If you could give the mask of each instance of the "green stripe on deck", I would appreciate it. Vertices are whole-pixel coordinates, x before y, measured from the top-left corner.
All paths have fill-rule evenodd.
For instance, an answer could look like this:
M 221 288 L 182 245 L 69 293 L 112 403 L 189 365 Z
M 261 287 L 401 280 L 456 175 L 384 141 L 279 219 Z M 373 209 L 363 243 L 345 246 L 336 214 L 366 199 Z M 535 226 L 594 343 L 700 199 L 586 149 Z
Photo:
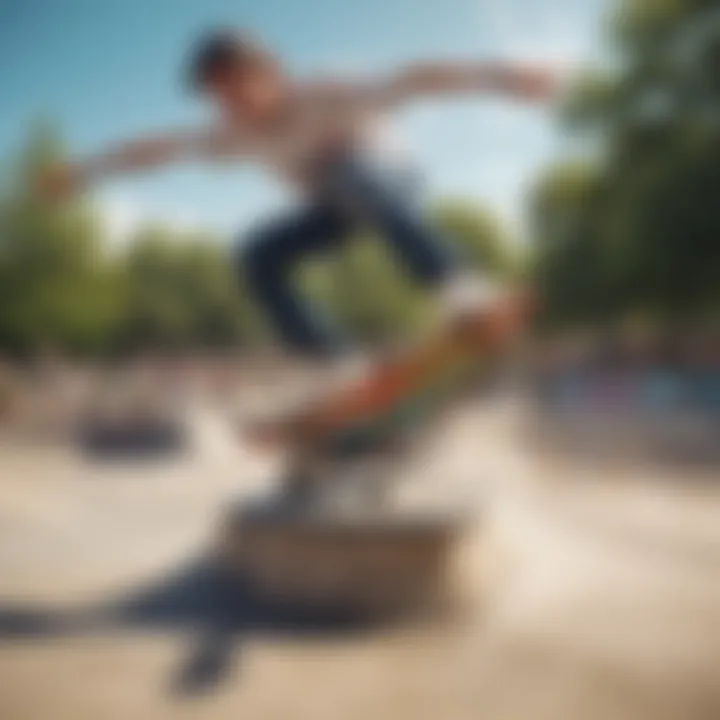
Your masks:
M 397 402 L 383 409 L 378 414 L 362 419 L 358 422 L 341 428 L 331 434 L 328 440 L 329 448 L 340 451 L 359 448 L 363 448 L 390 436 L 395 431 L 411 429 L 434 413 L 440 404 L 449 397 L 471 377 L 480 366 L 480 361 L 475 354 L 454 358 L 452 363 L 444 363 L 439 371 L 433 367 L 423 378 L 417 382 L 414 388 Z

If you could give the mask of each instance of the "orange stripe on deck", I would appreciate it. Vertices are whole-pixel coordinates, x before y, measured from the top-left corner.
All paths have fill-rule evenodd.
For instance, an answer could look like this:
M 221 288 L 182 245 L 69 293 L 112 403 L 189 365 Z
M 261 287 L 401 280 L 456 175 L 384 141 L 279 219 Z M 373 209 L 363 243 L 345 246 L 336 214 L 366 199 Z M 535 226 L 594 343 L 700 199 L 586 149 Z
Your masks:
M 350 421 L 357 422 L 369 416 L 378 415 L 408 393 L 413 387 L 422 383 L 425 378 L 437 375 L 441 368 L 453 360 L 463 347 L 449 342 L 445 336 L 418 356 L 404 358 L 389 366 L 381 367 L 378 372 L 356 386 L 343 391 L 338 397 L 331 398 L 326 405 L 315 410 L 309 419 L 310 430 L 322 433 Z

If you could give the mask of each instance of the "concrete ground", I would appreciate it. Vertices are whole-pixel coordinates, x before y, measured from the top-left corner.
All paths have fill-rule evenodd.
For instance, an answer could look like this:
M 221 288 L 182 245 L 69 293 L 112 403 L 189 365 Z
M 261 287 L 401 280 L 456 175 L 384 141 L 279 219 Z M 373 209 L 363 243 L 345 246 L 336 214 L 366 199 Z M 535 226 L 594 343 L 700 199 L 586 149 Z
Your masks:
M 233 496 L 261 486 L 272 473 L 272 461 L 239 448 L 210 409 L 198 409 L 191 418 L 194 448 L 186 457 L 158 462 L 92 462 L 71 451 L 0 447 L 0 717 L 4 720 L 96 720 L 191 717 L 261 719 L 440 719 L 491 718 L 495 720 L 716 720 L 720 713 L 720 491 L 711 484 L 657 469 L 567 465 L 532 453 L 517 431 L 518 408 L 494 406 L 462 419 L 423 466 L 424 484 L 444 500 L 481 501 L 485 509 L 481 530 L 498 561 L 493 579 L 473 611 L 453 625 L 349 632 L 340 628 L 315 629 L 262 616 L 205 562 L 224 508 Z

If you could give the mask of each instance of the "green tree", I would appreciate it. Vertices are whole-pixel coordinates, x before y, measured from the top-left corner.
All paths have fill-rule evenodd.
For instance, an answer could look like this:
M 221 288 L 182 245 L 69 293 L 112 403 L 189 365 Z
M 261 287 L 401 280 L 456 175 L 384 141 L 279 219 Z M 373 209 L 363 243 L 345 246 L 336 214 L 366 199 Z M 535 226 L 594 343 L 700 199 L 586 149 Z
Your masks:
M 101 230 L 90 208 L 80 201 L 59 206 L 49 202 L 37 191 L 39 172 L 62 156 L 62 150 L 55 134 L 45 126 L 40 126 L 31 133 L 27 143 L 10 168 L 0 201 L 0 345 L 11 352 L 35 353 L 45 348 L 50 348 L 77 352 L 101 348 L 107 340 L 107 329 L 118 308 L 117 289 L 103 256 Z
M 480 272 L 496 278 L 507 279 L 517 273 L 521 266 L 521 258 L 513 244 L 513 240 L 503 227 L 498 217 L 488 209 L 477 202 L 465 199 L 449 199 L 438 204 L 432 211 L 432 221 L 458 251 L 463 261 Z
M 125 291 L 125 315 L 120 332 L 124 345 L 130 348 L 154 347 L 176 349 L 194 347 L 231 347 L 248 340 L 250 333 L 247 322 L 250 312 L 239 292 L 234 271 L 224 247 L 213 237 L 197 233 L 180 234 L 159 226 L 142 228 L 132 240 L 122 261 Z
M 639 313 L 660 323 L 692 322 L 715 312 L 720 302 L 720 210 L 716 199 L 720 190 L 720 174 L 716 160 L 720 139 L 720 85 L 717 70 L 720 53 L 720 15 L 715 2 L 696 0 L 627 0 L 620 5 L 610 31 L 617 58 L 613 69 L 584 76 L 564 106 L 568 126 L 593 148 L 595 160 L 578 177 L 574 161 L 553 169 L 541 183 L 535 200 L 538 274 L 554 318 L 591 321 L 601 317 L 619 320 Z

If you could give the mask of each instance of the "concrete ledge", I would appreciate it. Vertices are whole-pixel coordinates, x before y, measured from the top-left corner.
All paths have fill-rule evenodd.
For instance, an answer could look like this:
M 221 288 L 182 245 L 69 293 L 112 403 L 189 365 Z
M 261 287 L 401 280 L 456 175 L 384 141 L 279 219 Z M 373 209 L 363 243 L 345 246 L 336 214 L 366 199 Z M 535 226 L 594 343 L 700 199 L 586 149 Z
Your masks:
M 463 513 L 437 512 L 364 511 L 360 512 L 296 511 L 271 497 L 263 501 L 243 504 L 234 508 L 228 517 L 221 545 L 221 559 L 228 568 L 243 575 L 257 594 L 270 603 L 317 612 L 341 613 L 375 618 L 420 613 L 444 613 L 456 607 L 460 598 L 461 575 L 459 563 L 470 528 L 474 526 L 472 518 Z

